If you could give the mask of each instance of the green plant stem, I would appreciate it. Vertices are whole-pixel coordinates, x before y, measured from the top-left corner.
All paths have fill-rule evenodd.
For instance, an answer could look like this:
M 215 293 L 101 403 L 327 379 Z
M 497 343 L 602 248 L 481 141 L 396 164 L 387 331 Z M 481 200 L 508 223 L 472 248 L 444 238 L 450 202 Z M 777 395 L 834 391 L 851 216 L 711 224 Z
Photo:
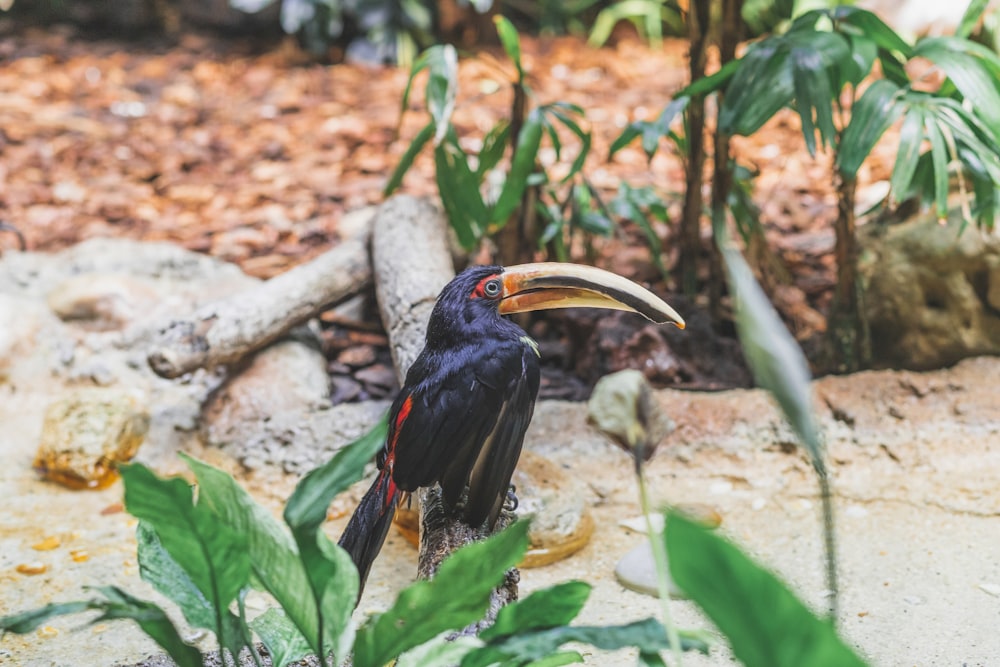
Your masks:
M 639 491 L 641 509 L 644 516 L 652 551 L 657 578 L 657 584 L 662 612 L 662 619 L 667 635 L 676 667 L 682 667 L 682 653 L 679 634 L 671 616 L 669 605 L 670 598 L 669 587 L 669 574 L 666 549 L 663 534 L 656 531 L 653 524 L 650 503 L 641 459 L 636 455 L 635 462 L 635 467 Z
M 837 569 L 836 548 L 832 492 L 828 475 L 825 466 L 816 468 L 819 482 L 824 528 L 824 539 L 826 554 L 826 570 L 827 585 L 830 597 L 829 606 L 829 616 L 831 624 L 836 624 L 838 611 L 839 587 Z

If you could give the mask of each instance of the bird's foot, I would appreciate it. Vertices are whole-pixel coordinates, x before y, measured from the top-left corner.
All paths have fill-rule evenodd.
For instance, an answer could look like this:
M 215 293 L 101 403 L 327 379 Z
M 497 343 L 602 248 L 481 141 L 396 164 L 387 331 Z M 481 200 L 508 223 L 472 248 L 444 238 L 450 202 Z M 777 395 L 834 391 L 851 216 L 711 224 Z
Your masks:
M 518 499 L 516 495 L 516 487 L 512 483 L 508 488 L 505 501 L 503 505 L 504 510 L 512 513 L 516 511 L 519 505 Z

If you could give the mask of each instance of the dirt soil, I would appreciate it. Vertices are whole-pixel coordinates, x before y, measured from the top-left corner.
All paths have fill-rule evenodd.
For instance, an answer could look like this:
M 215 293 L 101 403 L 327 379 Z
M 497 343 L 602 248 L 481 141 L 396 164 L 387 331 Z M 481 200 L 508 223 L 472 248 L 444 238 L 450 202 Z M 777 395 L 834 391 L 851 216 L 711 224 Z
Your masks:
M 0 20 L 0 219 L 17 225 L 32 250 L 55 250 L 94 236 L 123 236 L 144 240 L 166 240 L 237 263 L 249 274 L 268 278 L 337 244 L 339 218 L 347 211 L 380 201 L 388 175 L 427 118 L 420 85 L 416 86 L 407 113 L 401 117 L 399 105 L 408 74 L 404 69 L 347 64 L 328 66 L 313 63 L 290 43 L 266 46 L 194 34 L 134 42 L 87 38 L 71 28 L 33 29 Z M 686 42 L 670 41 L 659 51 L 628 37 L 603 50 L 588 49 L 576 38 L 526 39 L 523 48 L 530 84 L 540 102 L 564 100 L 586 108 L 594 147 L 584 172 L 608 202 L 623 179 L 635 187 L 651 185 L 667 200 L 672 220 L 678 217 L 684 176 L 681 161 L 667 145 L 649 162 L 637 143 L 606 159 L 610 145 L 629 121 L 654 118 L 686 80 Z M 777 306 L 800 341 L 820 335 L 833 282 L 831 222 L 836 214 L 828 156 L 807 157 L 794 113 L 786 113 L 752 137 L 733 140 L 740 161 L 758 171 L 756 199 L 777 259 L 761 265 Z M 750 385 L 734 340 L 707 327 L 681 345 L 630 329 L 591 336 L 592 322 L 561 318 L 532 332 L 551 349 L 543 396 L 582 398 L 597 378 L 617 366 L 607 355 L 609 339 L 642 356 L 648 377 L 659 386 L 718 388 Z M 511 68 L 493 50 L 461 60 L 454 122 L 463 140 L 473 147 L 497 120 L 509 116 Z M 375 380 L 385 378 L 385 338 L 346 334 L 378 319 L 338 324 L 330 335 L 331 373 L 338 378 L 338 401 L 388 396 L 394 387 L 356 379 L 357 370 L 374 365 Z M 613 238 L 595 240 L 597 263 L 667 293 L 637 227 L 625 222 Z M 860 200 L 888 176 L 895 144 L 891 131 L 860 173 Z M 432 158 L 425 153 L 407 176 L 403 189 L 415 194 L 435 195 Z M 370 343 L 375 349 L 349 353 L 348 363 L 336 359 L 344 348 Z M 0 233 L 0 249 L 16 244 L 14 234 Z M 671 228 L 655 223 L 670 249 Z

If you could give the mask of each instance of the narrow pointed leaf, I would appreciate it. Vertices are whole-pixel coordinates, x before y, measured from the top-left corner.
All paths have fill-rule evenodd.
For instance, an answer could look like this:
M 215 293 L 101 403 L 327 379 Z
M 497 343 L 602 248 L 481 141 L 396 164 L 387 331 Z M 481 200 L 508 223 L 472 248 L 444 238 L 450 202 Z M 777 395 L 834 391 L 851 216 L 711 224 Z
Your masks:
M 417 156 L 435 133 L 435 128 L 434 123 L 428 123 L 418 134 L 401 157 L 383 190 L 383 195 L 387 197 L 393 193 L 401 184 L 404 176 L 411 167 Z
M 709 617 L 728 639 L 736 658 L 747 667 L 864 667 L 865 663 L 839 638 L 831 624 L 818 618 L 773 575 L 755 564 L 735 547 L 705 528 L 679 514 L 669 514 L 665 538 L 669 556 L 670 573 L 674 580 Z
M 895 102 L 900 89 L 895 84 L 885 79 L 880 79 L 871 84 L 853 106 L 850 121 L 844 131 L 841 143 L 838 147 L 837 165 L 841 173 L 854 177 L 875 146 L 875 145 L 889 127 L 893 124 L 903 111 L 903 107 Z
M 39 608 L 11 615 L 0 617 L 0 638 L 3 633 L 10 632 L 16 634 L 24 634 L 32 632 L 43 624 L 56 617 L 78 613 L 92 609 L 91 603 L 87 601 L 75 601 L 63 603 L 52 603 Z
M 997 81 L 997 76 L 1000 71 L 1000 58 L 981 47 L 977 49 L 971 47 L 971 42 L 951 37 L 927 38 L 918 43 L 914 53 L 931 61 L 944 71 L 978 115 L 982 117 L 988 126 L 994 129 L 995 136 L 1000 137 L 1000 88 Z
M 478 163 L 475 174 L 477 182 L 481 182 L 487 173 L 497 165 L 505 152 L 510 138 L 510 125 L 508 120 L 502 120 L 495 125 L 485 137 L 478 158 Z
M 489 219 L 491 223 L 499 225 L 505 224 L 520 204 L 524 191 L 528 184 L 528 179 L 534 170 L 543 131 L 542 115 L 540 109 L 534 109 L 528 115 L 520 131 L 516 148 L 509 173 Z
M 955 37 L 968 38 L 986 10 L 990 0 L 971 0 L 955 31 Z
M 948 212 L 948 202 L 949 178 L 948 167 L 949 161 L 947 148 L 944 136 L 935 118 L 928 115 L 925 119 L 925 131 L 931 147 L 931 157 L 934 174 L 934 197 L 936 214 L 939 219 L 946 219 Z
M 494 22 L 503 48 L 514 64 L 518 73 L 518 83 L 523 82 L 524 75 L 519 37 L 516 29 L 510 21 L 501 15 L 494 16 Z
M 836 20 L 855 27 L 863 35 L 874 42 L 881 48 L 891 52 L 896 52 L 907 58 L 912 54 L 912 47 L 875 14 L 867 10 L 849 6 L 841 6 L 831 11 L 831 16 Z
M 924 135 L 923 129 L 924 123 L 924 114 L 920 107 L 911 109 L 907 112 L 900 129 L 896 161 L 890 179 L 890 191 L 898 202 L 908 194 L 917 166 Z

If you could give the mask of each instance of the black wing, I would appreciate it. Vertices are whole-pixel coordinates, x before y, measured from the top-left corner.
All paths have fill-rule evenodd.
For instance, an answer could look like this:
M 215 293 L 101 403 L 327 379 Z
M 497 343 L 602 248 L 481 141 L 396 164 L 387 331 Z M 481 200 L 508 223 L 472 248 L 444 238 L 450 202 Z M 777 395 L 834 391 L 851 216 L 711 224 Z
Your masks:
M 439 482 L 446 502 L 453 507 L 458 503 L 466 486 L 470 487 L 469 498 L 463 518 L 471 525 L 479 525 L 488 517 L 492 523 L 496 519 L 519 455 L 538 389 L 538 361 L 533 350 L 520 341 L 498 346 L 472 346 L 446 355 L 426 355 L 414 364 L 403 391 L 404 397 L 397 405 L 410 401 L 405 418 L 394 420 L 395 433 L 390 434 L 394 458 L 393 479 L 401 489 L 410 491 Z

